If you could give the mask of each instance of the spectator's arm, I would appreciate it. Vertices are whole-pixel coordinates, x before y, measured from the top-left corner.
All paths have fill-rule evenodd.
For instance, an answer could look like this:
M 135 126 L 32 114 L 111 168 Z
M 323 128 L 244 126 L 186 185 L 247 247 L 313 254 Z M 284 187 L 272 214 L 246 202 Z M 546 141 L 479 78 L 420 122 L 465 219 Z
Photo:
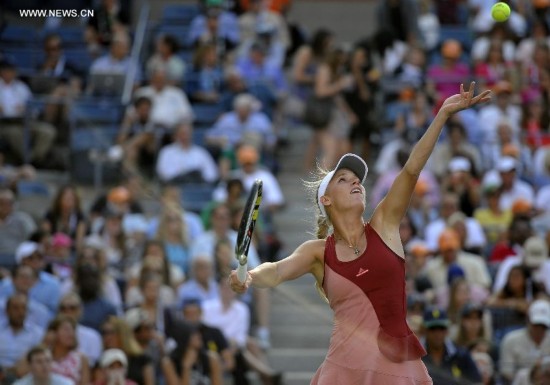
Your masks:
M 310 85 L 314 83 L 315 77 L 307 73 L 307 69 L 308 65 L 311 60 L 312 54 L 311 48 L 307 46 L 302 46 L 297 52 L 295 57 L 291 74 L 291 79 L 295 84 Z

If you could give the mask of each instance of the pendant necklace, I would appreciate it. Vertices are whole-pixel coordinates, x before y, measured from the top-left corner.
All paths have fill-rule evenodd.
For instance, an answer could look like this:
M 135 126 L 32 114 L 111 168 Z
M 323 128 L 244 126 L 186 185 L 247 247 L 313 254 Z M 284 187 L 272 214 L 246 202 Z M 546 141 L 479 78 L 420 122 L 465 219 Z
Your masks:
M 357 245 L 354 246 L 350 244 L 348 244 L 348 246 L 351 250 L 352 248 L 354 253 L 357 257 L 359 255 L 360 251 L 360 250 Z M 339 237 L 338 236 L 338 240 L 344 240 L 343 238 Z M 362 232 L 361 236 L 363 234 Z

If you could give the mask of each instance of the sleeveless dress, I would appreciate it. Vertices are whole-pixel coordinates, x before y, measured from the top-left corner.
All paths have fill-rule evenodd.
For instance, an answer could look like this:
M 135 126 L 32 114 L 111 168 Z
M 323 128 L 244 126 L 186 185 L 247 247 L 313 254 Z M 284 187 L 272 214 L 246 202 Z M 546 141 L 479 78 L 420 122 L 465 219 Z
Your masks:
M 427 353 L 406 323 L 405 266 L 404 260 L 390 249 L 371 226 L 367 222 L 365 229 L 367 247 L 364 253 L 353 261 L 341 262 L 336 256 L 334 235 L 328 236 L 325 247 L 323 288 L 334 312 L 334 324 L 328 352 L 325 360 L 312 380 L 311 385 L 422 385 L 433 384 L 421 357 Z
M 70 379 L 76 383 L 80 382 L 81 369 L 82 365 L 82 356 L 80 352 L 73 350 L 65 357 L 59 361 L 52 361 L 52 373 L 58 374 L 66 377 Z

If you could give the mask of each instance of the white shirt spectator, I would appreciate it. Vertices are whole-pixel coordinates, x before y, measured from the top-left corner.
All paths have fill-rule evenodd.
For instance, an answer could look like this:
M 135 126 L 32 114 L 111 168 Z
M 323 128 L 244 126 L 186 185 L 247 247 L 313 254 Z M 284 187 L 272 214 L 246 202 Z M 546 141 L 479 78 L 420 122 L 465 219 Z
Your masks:
M 92 64 L 90 68 L 90 74 L 117 74 L 124 75 L 130 73 L 132 70 L 137 79 L 141 79 L 141 72 L 138 66 L 127 56 L 120 60 L 116 59 L 112 55 L 108 54 L 95 60 Z
M 240 120 L 236 112 L 232 111 L 222 115 L 212 128 L 207 131 L 206 138 L 226 138 L 228 147 L 233 147 L 240 142 L 244 134 L 250 132 L 260 134 L 263 140 L 261 144 L 271 146 L 275 144 L 276 138 L 273 131 L 272 124 L 267 115 L 261 112 L 252 112 L 244 122 Z
M 535 208 L 539 210 L 546 211 L 550 210 L 550 185 L 548 185 L 543 187 L 537 192 L 535 200 Z
M 193 111 L 186 95 L 181 89 L 171 86 L 165 86 L 159 91 L 151 86 L 147 86 L 141 88 L 136 91 L 136 97 L 148 97 L 153 103 L 151 113 L 151 123 L 170 128 L 174 128 L 180 121 L 191 121 L 193 118 Z
M 22 117 L 23 115 L 26 102 L 32 97 L 32 93 L 27 85 L 21 81 L 16 79 L 7 84 L 4 80 L 0 78 L 0 117 L 9 118 L 13 118 Z
M 75 385 L 74 381 L 64 376 L 53 373 L 51 373 L 48 384 L 51 385 Z M 35 381 L 32 374 L 28 374 L 13 383 L 13 385 L 35 385 Z
M 491 284 L 491 279 L 484 261 L 481 256 L 461 251 L 457 251 L 456 262 L 454 262 L 464 270 L 466 280 L 470 283 L 489 289 Z M 439 289 L 447 285 L 448 270 L 449 266 L 444 262 L 442 257 L 439 256 L 432 259 L 426 264 L 425 271 L 427 276 L 435 289 Z
M 514 182 L 513 187 L 508 191 L 503 191 L 500 198 L 499 205 L 502 210 L 509 210 L 512 206 L 515 201 L 520 198 L 526 200 L 533 205 L 535 199 L 533 187 L 527 183 L 517 178 Z
M 512 331 L 505 335 L 500 348 L 500 373 L 508 378 L 513 379 L 516 373 L 523 368 L 529 368 L 540 358 L 546 355 L 550 355 L 550 333 L 547 332 L 541 344 L 537 347 L 530 337 L 526 328 Z
M 44 334 L 44 329 L 42 329 L 37 326 L 27 322 L 24 325 L 22 329 L 14 333 L 13 328 L 6 324 L 0 325 L 0 367 L 7 368 L 13 367 L 26 353 L 31 348 L 41 342 Z
M 90 365 L 92 368 L 102 354 L 103 348 L 101 335 L 97 331 L 93 329 L 80 324 L 77 324 L 76 331 L 78 343 L 78 350 L 85 355 L 88 359 Z
M 46 329 L 49 323 L 53 317 L 48 308 L 44 304 L 40 303 L 29 297 L 28 296 L 27 313 L 27 320 L 28 322 L 37 326 L 42 329 Z M 8 320 L 7 318 L 6 309 L 7 297 L 3 297 L 5 298 L 0 298 L 0 325 L 7 324 Z
M 203 322 L 209 326 L 219 328 L 227 339 L 235 342 L 237 346 L 244 348 L 246 344 L 250 322 L 250 312 L 247 306 L 238 300 L 234 300 L 228 309 L 224 309 L 220 299 L 207 300 L 202 304 L 203 316 Z
M 468 217 L 465 221 L 467 235 L 466 236 L 465 247 L 468 248 L 484 247 L 486 244 L 486 238 L 483 230 L 477 219 Z M 438 250 L 438 241 L 441 234 L 446 227 L 445 221 L 441 218 L 429 223 L 425 230 L 425 237 L 428 248 L 434 252 Z
M 217 180 L 219 175 L 217 166 L 209 152 L 200 146 L 192 145 L 187 148 L 182 147 L 179 143 L 174 143 L 163 147 L 159 153 L 156 167 L 157 173 L 162 181 L 168 181 L 178 176 L 194 171 L 200 171 L 205 182 L 213 182 Z
M 498 268 L 495 278 L 493 286 L 493 293 L 497 293 L 505 287 L 510 271 L 514 266 L 520 266 L 522 263 L 522 256 L 509 256 L 501 262 Z M 546 288 L 550 288 L 550 261 L 545 261 L 539 268 L 533 271 L 532 276 L 533 280 L 544 284 Z
M 496 143 L 498 139 L 497 131 L 498 125 L 503 119 L 507 120 L 512 130 L 514 138 L 514 141 L 519 142 L 521 116 L 523 115 L 520 107 L 512 105 L 508 106 L 505 112 L 493 104 L 482 108 L 479 113 L 479 118 L 480 126 L 483 132 L 483 139 L 488 144 Z
M 535 176 L 544 177 L 550 178 L 550 172 L 546 164 L 550 164 L 550 146 L 544 146 L 535 150 L 533 157 L 533 167 L 534 165 L 533 171 Z M 546 161 L 548 157 L 549 161 Z

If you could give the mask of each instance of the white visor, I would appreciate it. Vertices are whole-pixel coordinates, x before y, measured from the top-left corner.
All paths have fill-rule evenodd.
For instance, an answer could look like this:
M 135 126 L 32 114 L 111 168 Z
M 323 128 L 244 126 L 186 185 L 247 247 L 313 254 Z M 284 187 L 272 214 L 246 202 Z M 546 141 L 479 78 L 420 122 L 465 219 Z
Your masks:
M 335 168 L 326 175 L 321 182 L 317 194 L 317 202 L 322 216 L 325 217 L 327 216 L 324 206 L 321 202 L 321 198 L 325 193 L 328 185 L 336 172 L 341 169 L 348 169 L 354 173 L 360 180 L 362 185 L 364 183 L 368 172 L 368 167 L 364 160 L 360 157 L 351 153 L 349 153 L 342 156 L 339 161 Z

